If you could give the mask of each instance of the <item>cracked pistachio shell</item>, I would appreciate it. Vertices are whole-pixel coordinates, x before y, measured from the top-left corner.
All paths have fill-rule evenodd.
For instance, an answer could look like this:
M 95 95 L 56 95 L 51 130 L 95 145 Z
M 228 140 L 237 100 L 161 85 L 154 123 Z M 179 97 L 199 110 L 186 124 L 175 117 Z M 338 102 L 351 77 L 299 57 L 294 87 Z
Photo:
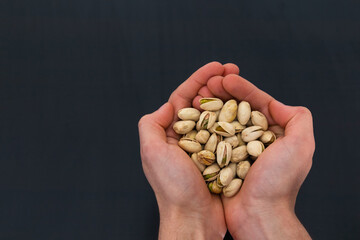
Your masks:
M 214 131 L 216 133 L 225 137 L 230 137 L 234 135 L 235 135 L 235 129 L 233 125 L 227 122 L 218 122 L 218 125 L 220 125 L 216 127 Z
M 212 152 L 215 153 L 216 148 L 218 141 L 217 134 L 215 133 L 213 133 L 209 138 L 204 147 L 204 149 Z
M 220 187 L 224 187 L 230 184 L 231 181 L 234 177 L 233 171 L 230 167 L 226 167 L 222 169 L 221 170 L 218 177 L 217 178 L 217 183 Z
M 220 171 L 220 170 L 219 166 L 215 163 L 211 165 L 207 167 L 206 167 L 202 174 L 203 174 L 204 180 L 207 181 L 212 181 L 216 179 Z
M 239 145 L 239 141 L 236 135 L 235 135 L 231 137 L 228 137 L 224 138 L 224 141 L 230 143 L 233 148 L 237 147 Z
M 196 130 L 193 130 L 189 132 L 184 135 L 183 138 L 186 138 L 195 139 L 197 132 Z
M 222 108 L 220 113 L 219 116 L 219 122 L 226 122 L 230 123 L 230 122 L 234 121 L 237 115 L 237 102 L 233 99 L 231 99 L 226 102 Z
M 250 168 L 250 166 L 251 166 L 249 161 L 247 159 L 246 161 L 242 161 L 238 163 L 236 171 L 237 176 L 242 179 L 246 179 L 245 178 Z
M 212 134 L 215 133 L 215 128 L 219 126 L 218 123 L 219 122 L 215 122 L 212 127 L 207 130 Z
M 204 130 L 209 129 L 213 126 L 216 120 L 216 114 L 213 112 L 207 111 L 205 111 L 201 113 L 199 120 L 197 123 L 196 128 L 198 131 L 202 129 Z
M 200 130 L 197 134 L 195 138 L 196 140 L 202 144 L 205 144 L 208 140 L 210 136 L 210 133 L 206 130 Z
M 246 145 L 242 145 L 232 150 L 231 161 L 232 162 L 237 163 L 244 160 L 248 157 L 247 147 Z
M 217 185 L 216 180 L 213 181 L 208 183 L 208 187 L 211 193 L 218 194 L 220 194 L 222 191 L 222 187 L 218 186 L 218 183 Z
M 232 148 L 230 144 L 223 141 L 222 141 L 218 143 L 217 150 L 217 162 L 221 168 L 228 165 L 230 161 L 232 153 Z
M 275 141 L 276 140 L 276 136 L 275 133 L 269 130 L 267 132 L 266 130 L 260 138 L 260 142 L 261 140 L 264 144 L 269 145 Z
M 216 116 L 216 121 L 220 121 L 217 119 L 219 119 L 219 115 L 221 111 L 222 110 L 219 110 L 215 112 Z
M 252 127 L 248 127 L 242 131 L 241 136 L 242 140 L 245 142 L 249 142 L 255 140 L 260 137 L 263 133 L 264 132 L 260 126 L 250 126 Z
M 214 163 L 215 161 L 215 154 L 212 152 L 207 150 L 203 150 L 197 153 L 198 159 L 198 160 L 200 163 L 208 166 Z
M 234 126 L 235 130 L 235 133 L 239 133 L 247 127 L 243 125 L 241 125 L 238 121 L 234 121 L 230 123 Z
M 223 188 L 223 193 L 225 197 L 232 197 L 239 191 L 243 181 L 242 180 L 238 178 L 234 178 L 230 183 L 229 185 Z
M 239 142 L 239 146 L 246 145 L 246 143 L 242 140 L 241 135 L 241 133 L 239 133 L 235 136 L 237 136 Z
M 178 134 L 185 134 L 189 132 L 194 128 L 195 124 L 195 122 L 190 120 L 187 120 L 183 121 L 179 121 L 174 123 L 173 127 L 174 131 Z
M 250 141 L 247 145 L 247 152 L 252 156 L 257 157 L 263 152 L 265 148 L 263 143 L 261 141 L 255 140 L 254 141 Z
M 178 111 L 178 117 L 182 120 L 187 120 L 198 121 L 200 116 L 200 111 L 194 108 L 183 108 Z
M 178 143 L 178 144 L 181 148 L 187 152 L 192 153 L 198 152 L 202 150 L 202 147 L 200 143 L 193 139 L 187 138 L 181 138 Z
M 284 136 L 284 130 L 281 126 L 277 125 L 272 125 L 274 126 L 269 127 L 269 131 L 270 130 L 275 134 L 276 138 L 278 138 Z
M 194 163 L 200 171 L 201 172 L 203 172 L 206 167 L 205 165 L 200 163 L 198 160 L 197 153 L 193 153 L 191 156 L 191 160 L 192 159 Z
M 227 166 L 231 169 L 232 169 L 233 173 L 233 177 L 237 176 L 236 175 L 237 169 L 237 164 L 235 163 L 231 163 Z
M 238 106 L 237 118 L 241 125 L 246 125 L 250 118 L 251 114 L 251 108 L 250 104 L 246 101 L 241 101 Z
M 251 121 L 254 126 L 261 126 L 263 130 L 267 130 L 268 128 L 268 122 L 266 116 L 262 113 L 258 111 L 252 111 L 251 114 Z
M 215 111 L 220 110 L 223 106 L 223 101 L 221 99 L 215 98 L 201 98 L 199 101 L 200 105 L 200 109 L 201 108 L 204 110 L 211 111 Z

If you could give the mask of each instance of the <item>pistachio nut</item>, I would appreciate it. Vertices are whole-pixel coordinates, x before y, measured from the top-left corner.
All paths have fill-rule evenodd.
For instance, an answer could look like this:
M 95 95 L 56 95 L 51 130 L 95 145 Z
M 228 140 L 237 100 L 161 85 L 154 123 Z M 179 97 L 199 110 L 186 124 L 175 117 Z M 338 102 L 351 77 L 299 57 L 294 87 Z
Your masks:
M 197 134 L 195 138 L 196 140 L 202 144 L 205 144 L 208 140 L 210 136 L 210 133 L 206 130 L 200 130 Z
M 231 170 L 232 168 L 233 174 L 233 179 L 236 175 L 237 169 L 237 164 L 232 162 L 231 164 L 230 162 L 228 166 Z
M 222 141 L 223 141 L 223 136 L 219 135 L 217 135 L 217 143 L 218 143 Z
M 239 145 L 239 141 L 236 135 L 235 135 L 231 137 L 228 137 L 224 138 L 224 141 L 230 143 L 233 148 L 237 147 Z
M 202 174 L 203 174 L 203 176 L 206 182 L 207 181 L 212 181 L 216 179 L 220 171 L 220 170 L 219 166 L 215 163 L 211 165 L 207 167 L 206 167 Z
M 238 106 L 238 111 L 237 115 L 238 121 L 239 121 L 241 125 L 247 125 L 245 124 L 249 121 L 251 114 L 251 109 L 250 104 L 246 101 L 241 101 Z
M 235 178 L 230 182 L 230 184 L 223 188 L 223 193 L 225 197 L 232 197 L 239 191 L 243 181 L 241 179 Z
M 242 145 L 232 150 L 231 161 L 232 162 L 237 163 L 244 160 L 248 157 L 247 147 L 246 145 Z
M 228 165 L 230 161 L 232 153 L 232 148 L 230 144 L 226 142 L 222 141 L 218 143 L 217 150 L 217 162 L 221 168 Z
M 198 121 L 200 116 L 200 111 L 194 108 L 183 108 L 178 111 L 178 117 L 182 120 L 189 120 Z
M 196 130 L 191 130 L 191 131 L 187 133 L 182 137 L 186 138 L 195 139 L 197 132 Z
M 216 148 L 218 141 L 217 134 L 215 133 L 213 133 L 209 138 L 204 147 L 204 149 L 215 153 Z
M 219 115 L 221 111 L 222 110 L 219 110 L 215 112 L 216 116 L 216 121 L 220 121 L 217 119 L 219 119 Z
M 212 152 L 207 150 L 203 150 L 197 153 L 198 159 L 198 160 L 200 163 L 208 166 L 214 163 L 215 161 L 215 154 Z
M 255 140 L 254 141 L 250 141 L 247 145 L 247 152 L 252 156 L 257 157 L 263 152 L 265 148 L 263 143 L 261 141 Z
M 229 122 L 227 123 L 233 122 L 237 115 L 237 104 L 236 100 L 232 99 L 230 100 L 228 100 L 223 106 L 220 112 L 219 117 L 219 122 Z
M 189 132 L 194 128 L 195 124 L 195 122 L 190 120 L 187 120 L 183 121 L 179 121 L 174 123 L 173 127 L 174 131 L 178 134 L 185 134 Z
M 242 161 L 238 163 L 236 172 L 238 177 L 242 179 L 246 179 L 245 178 L 250 168 L 250 166 L 251 166 L 249 161 L 247 159 L 246 161 Z
M 258 111 L 252 111 L 251 114 L 251 121 L 254 126 L 261 126 L 264 131 L 266 131 L 268 128 L 268 122 L 266 116 L 262 113 Z
M 281 126 L 277 125 L 272 125 L 274 126 L 270 126 L 269 129 L 270 130 L 275 133 L 276 138 L 280 138 L 280 137 L 284 136 L 284 130 Z
M 262 127 L 258 126 L 250 126 L 243 130 L 241 134 L 241 137 L 244 142 L 249 142 L 255 140 L 260 137 L 263 133 Z
M 206 167 L 205 165 L 200 163 L 198 160 L 197 153 L 193 153 L 191 156 L 191 160 L 192 159 L 194 163 L 200 171 L 201 172 L 203 172 Z
M 246 127 L 242 125 L 237 121 L 234 121 L 230 123 L 234 126 L 235 130 L 235 133 L 239 133 L 246 128 Z
M 200 108 L 202 108 L 204 110 L 211 111 L 215 111 L 220 110 L 223 106 L 223 101 L 221 99 L 215 98 L 202 98 L 199 100 L 200 104 Z
M 276 136 L 275 133 L 269 130 L 267 132 L 266 130 L 260 138 L 260 142 L 261 140 L 264 144 L 269 145 L 275 141 L 276 140 Z
M 216 180 L 213 181 L 208 183 L 208 187 L 211 193 L 218 194 L 220 194 L 222 192 L 222 188 L 218 186 L 218 183 L 217 185 Z
M 215 122 L 212 127 L 207 130 L 212 134 L 215 133 L 216 126 L 217 128 L 219 126 L 218 122 Z
M 221 169 L 219 174 L 217 178 L 217 184 L 221 187 L 227 186 L 231 181 L 234 177 L 233 171 L 230 167 L 226 167 L 222 169 Z
M 220 125 L 216 127 L 214 131 L 216 133 L 225 137 L 230 137 L 234 135 L 235 135 L 235 129 L 233 125 L 227 122 L 218 122 L 218 125 Z
M 216 114 L 213 112 L 207 111 L 205 111 L 201 113 L 199 120 L 196 127 L 198 131 L 202 129 L 207 130 L 205 129 L 210 129 L 214 124 L 216 120 Z
M 178 144 L 181 148 L 187 152 L 192 153 L 198 152 L 202 150 L 202 147 L 200 143 L 194 139 L 188 138 L 181 138 L 178 143 Z
M 239 133 L 235 136 L 237 136 L 239 142 L 239 146 L 246 145 L 246 143 L 242 140 L 241 135 L 241 133 Z

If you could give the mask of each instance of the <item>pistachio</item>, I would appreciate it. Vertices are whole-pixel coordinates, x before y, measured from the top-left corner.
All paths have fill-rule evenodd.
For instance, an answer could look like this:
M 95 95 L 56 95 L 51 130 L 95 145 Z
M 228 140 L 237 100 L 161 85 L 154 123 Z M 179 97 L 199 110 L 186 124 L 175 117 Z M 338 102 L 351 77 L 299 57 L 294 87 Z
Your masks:
M 251 108 L 249 103 L 245 101 L 241 101 L 238 106 L 238 111 L 237 115 L 238 121 L 239 121 L 241 125 L 247 125 L 245 124 L 249 121 L 251 113 Z
M 220 121 L 217 119 L 219 119 L 219 115 L 221 111 L 222 110 L 218 110 L 215 112 L 216 116 L 216 121 Z
M 184 135 L 184 139 L 185 138 L 195 139 L 197 132 L 196 130 L 193 130 L 189 132 Z
M 223 141 L 222 141 L 218 143 L 217 150 L 217 162 L 221 168 L 228 165 L 230 161 L 231 158 L 232 148 L 230 144 Z
M 230 182 L 230 184 L 229 185 L 223 188 L 223 193 L 225 197 L 232 197 L 239 191 L 243 181 L 241 179 L 235 178 Z
M 220 171 L 220 169 L 219 167 L 216 163 L 211 165 L 207 167 L 206 167 L 202 174 L 203 174 L 203 176 L 206 182 L 207 181 L 212 181 L 216 179 Z
M 198 131 L 202 129 L 210 129 L 214 124 L 216 120 L 216 114 L 213 112 L 207 111 L 205 111 L 201 113 L 199 120 L 196 127 Z
M 222 108 L 220 113 L 219 116 L 219 122 L 228 122 L 228 123 L 232 122 L 236 118 L 237 112 L 237 104 L 235 100 L 233 99 L 228 101 L 227 101 Z
M 179 146 L 184 150 L 190 153 L 193 153 L 198 152 L 202 150 L 202 147 L 200 143 L 193 139 L 187 138 L 181 138 L 178 143 Z
M 246 145 L 242 145 L 232 150 L 231 161 L 232 162 L 237 163 L 244 160 L 248 157 L 247 147 Z
M 252 127 L 248 127 L 242 131 L 241 136 L 242 140 L 245 142 L 249 142 L 255 140 L 260 137 L 263 133 L 264 132 L 260 126 L 250 126 Z
M 216 180 L 213 181 L 208 183 L 208 187 L 211 193 L 220 194 L 222 192 L 222 188 L 218 186 L 218 183 L 217 185 Z
M 218 122 L 218 125 L 220 125 L 215 128 L 215 133 L 216 133 L 225 137 L 229 137 L 235 135 L 235 129 L 233 125 L 227 122 Z
M 202 165 L 198 160 L 198 158 L 197 153 L 193 153 L 191 156 L 191 160 L 192 159 L 194 163 L 200 171 L 201 172 L 203 172 L 206 167 L 203 163 Z
M 267 130 L 268 126 L 268 122 L 266 116 L 260 112 L 258 111 L 252 111 L 251 114 L 251 121 L 254 126 L 261 126 L 263 130 Z
M 213 134 L 214 133 L 215 133 L 216 126 L 217 128 L 219 126 L 218 122 L 215 122 L 212 127 L 208 129 L 209 132 Z
M 200 104 L 200 108 L 202 108 L 204 110 L 211 111 L 215 111 L 220 110 L 223 106 L 223 101 L 221 99 L 215 98 L 202 98 L 199 100 Z
M 183 108 L 178 111 L 178 117 L 183 120 L 189 120 L 198 121 L 200 116 L 200 111 L 194 108 Z
M 210 136 L 210 133 L 206 130 L 200 130 L 197 134 L 195 138 L 196 140 L 202 144 L 205 144 L 208 140 Z
M 266 130 L 260 138 L 260 142 L 261 140 L 264 144 L 269 145 L 275 141 L 276 140 L 276 136 L 275 133 L 269 130 L 267 132 Z
M 242 179 L 246 179 L 245 178 L 250 168 L 250 163 L 247 159 L 246 161 L 242 161 L 238 163 L 236 172 L 238 177 Z
M 251 120 L 251 117 L 247 123 L 246 122 L 246 127 L 249 127 L 254 125 Z
M 227 186 L 231 181 L 234 177 L 233 171 L 230 167 L 226 167 L 222 169 L 221 169 L 218 177 L 217 178 L 217 184 L 221 187 Z
M 232 168 L 233 174 L 233 179 L 236 175 L 237 169 L 237 164 L 232 162 L 231 164 L 230 162 L 228 166 L 231 170 Z
M 239 133 L 235 136 L 237 136 L 239 142 L 239 146 L 246 145 L 246 143 L 242 140 L 241 135 L 241 133 Z
M 213 133 L 209 138 L 204 147 L 204 149 L 212 152 L 215 152 L 218 141 L 217 134 L 215 133 Z
M 215 161 L 215 156 L 213 152 L 207 150 L 203 150 L 199 152 L 198 151 L 197 157 L 198 155 L 198 161 L 203 164 L 208 166 L 214 163 Z
M 250 141 L 247 145 L 247 152 L 252 156 L 257 157 L 263 152 L 265 148 L 263 143 L 261 141 L 255 140 L 254 141 Z
M 230 123 L 234 126 L 235 130 L 235 133 L 239 133 L 246 128 L 246 127 L 242 125 L 237 121 L 234 121 Z
M 194 128 L 195 124 L 195 122 L 190 120 L 187 120 L 183 121 L 179 121 L 174 123 L 173 127 L 174 131 L 178 134 L 185 134 L 189 132 Z
M 228 137 L 224 138 L 224 141 L 230 143 L 233 148 L 237 147 L 239 145 L 239 141 L 236 135 L 235 135 L 231 137 Z

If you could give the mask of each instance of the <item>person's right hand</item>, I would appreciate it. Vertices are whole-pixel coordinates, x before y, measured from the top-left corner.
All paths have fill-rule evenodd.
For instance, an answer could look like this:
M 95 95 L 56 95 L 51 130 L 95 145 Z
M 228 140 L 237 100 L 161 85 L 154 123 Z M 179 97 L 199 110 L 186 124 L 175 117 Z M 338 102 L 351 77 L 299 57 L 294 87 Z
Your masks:
M 217 97 L 224 99 L 235 98 L 239 101 L 244 100 L 248 101 L 254 109 L 258 110 L 265 114 L 270 125 L 278 125 L 285 129 L 284 136 L 280 137 L 261 154 L 250 169 L 238 194 L 231 198 L 222 197 L 227 225 L 229 231 L 235 239 L 309 239 L 310 237 L 295 215 L 294 211 L 295 201 L 300 187 L 312 166 L 312 158 L 315 148 L 315 143 L 313 133 L 312 116 L 309 110 L 303 107 L 293 107 L 284 105 L 265 93 L 243 78 L 237 75 L 232 74 L 220 79 L 214 79 L 207 84 L 210 91 Z

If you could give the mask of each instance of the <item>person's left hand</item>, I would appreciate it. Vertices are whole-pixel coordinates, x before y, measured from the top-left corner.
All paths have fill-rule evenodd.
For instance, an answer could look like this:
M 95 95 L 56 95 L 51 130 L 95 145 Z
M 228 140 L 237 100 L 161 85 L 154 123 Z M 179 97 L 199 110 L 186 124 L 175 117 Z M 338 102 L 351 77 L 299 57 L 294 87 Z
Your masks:
M 222 203 L 220 197 L 210 193 L 203 179 L 202 175 L 190 158 L 177 144 L 179 137 L 171 127 L 177 120 L 177 111 L 182 108 L 186 107 L 190 107 L 192 103 L 194 107 L 199 108 L 199 98 L 204 97 L 211 97 L 212 95 L 207 86 L 208 81 L 212 79 L 219 79 L 228 74 L 238 74 L 239 70 L 235 65 L 231 64 L 222 65 L 217 62 L 212 62 L 204 66 L 198 70 L 187 80 L 174 91 L 167 102 L 159 109 L 153 113 L 143 116 L 139 122 L 140 146 L 143 169 L 148 180 L 156 196 L 159 208 L 160 216 L 160 220 L 159 239 L 170 239 L 174 238 L 187 239 L 223 239 L 226 233 L 226 227 Z

